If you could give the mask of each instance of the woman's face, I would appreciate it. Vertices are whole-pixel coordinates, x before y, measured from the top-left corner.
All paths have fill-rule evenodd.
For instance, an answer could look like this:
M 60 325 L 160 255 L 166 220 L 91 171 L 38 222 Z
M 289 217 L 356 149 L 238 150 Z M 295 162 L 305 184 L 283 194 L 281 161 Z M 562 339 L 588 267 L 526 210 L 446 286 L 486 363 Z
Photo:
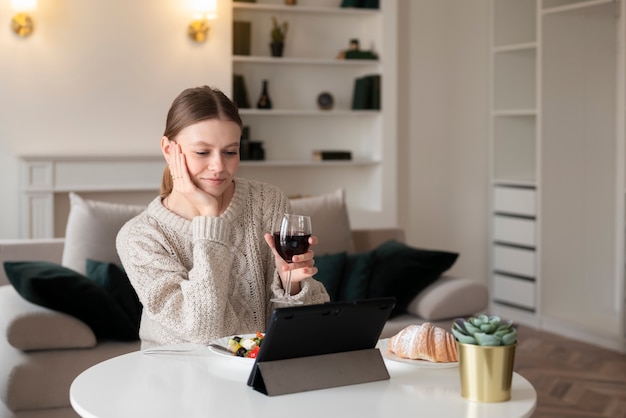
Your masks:
M 236 122 L 214 119 L 208 119 L 189 126 L 181 130 L 175 139 L 180 146 L 185 158 L 191 179 L 197 187 L 207 193 L 217 197 L 223 194 L 230 184 L 237 171 L 240 159 L 239 152 L 241 129 Z

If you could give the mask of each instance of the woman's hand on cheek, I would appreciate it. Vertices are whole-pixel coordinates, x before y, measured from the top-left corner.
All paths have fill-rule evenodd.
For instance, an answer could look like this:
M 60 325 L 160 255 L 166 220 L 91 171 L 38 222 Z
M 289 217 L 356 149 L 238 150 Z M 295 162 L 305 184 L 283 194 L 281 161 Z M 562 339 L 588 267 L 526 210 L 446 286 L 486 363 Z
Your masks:
M 171 149 L 170 156 L 170 170 L 172 174 L 173 184 L 173 191 L 177 192 L 188 201 L 195 210 L 197 215 L 206 216 L 219 216 L 219 200 L 198 188 L 192 180 L 186 162 L 186 158 L 179 144 L 174 144 Z

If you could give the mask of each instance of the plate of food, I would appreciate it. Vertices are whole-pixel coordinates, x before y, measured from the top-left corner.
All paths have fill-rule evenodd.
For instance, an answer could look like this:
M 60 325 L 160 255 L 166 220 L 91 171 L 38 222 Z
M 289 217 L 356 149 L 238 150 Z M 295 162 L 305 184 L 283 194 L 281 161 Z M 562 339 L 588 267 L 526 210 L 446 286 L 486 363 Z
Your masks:
M 228 357 L 245 360 L 254 361 L 262 343 L 264 336 L 260 331 L 254 334 L 246 334 L 234 335 L 220 338 L 213 341 L 209 344 L 209 350 L 217 354 Z
M 454 336 L 443 329 L 435 326 L 429 323 L 425 323 L 421 325 L 412 325 L 405 328 L 395 335 L 390 338 L 380 340 L 377 345 L 383 358 L 424 368 L 450 368 L 458 366 L 458 356 L 456 344 Z

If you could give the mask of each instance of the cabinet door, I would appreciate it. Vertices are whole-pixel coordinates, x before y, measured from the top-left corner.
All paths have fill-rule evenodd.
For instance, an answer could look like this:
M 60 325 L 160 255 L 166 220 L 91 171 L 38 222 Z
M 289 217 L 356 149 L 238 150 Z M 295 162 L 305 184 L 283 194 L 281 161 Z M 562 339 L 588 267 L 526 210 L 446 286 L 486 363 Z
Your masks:
M 533 250 L 498 245 L 494 245 L 494 270 L 498 272 L 502 272 L 531 278 L 535 278 L 535 251 Z
M 508 216 L 494 216 L 494 233 L 493 240 L 496 242 L 531 247 L 535 247 L 536 243 L 535 220 Z
M 496 301 L 510 305 L 524 308 L 534 310 L 536 306 L 535 287 L 536 286 L 534 281 L 497 274 L 494 277 L 494 291 L 493 297 Z
M 494 188 L 494 196 L 493 209 L 495 213 L 504 213 L 529 216 L 536 216 L 536 190 L 529 188 L 505 187 L 499 186 Z

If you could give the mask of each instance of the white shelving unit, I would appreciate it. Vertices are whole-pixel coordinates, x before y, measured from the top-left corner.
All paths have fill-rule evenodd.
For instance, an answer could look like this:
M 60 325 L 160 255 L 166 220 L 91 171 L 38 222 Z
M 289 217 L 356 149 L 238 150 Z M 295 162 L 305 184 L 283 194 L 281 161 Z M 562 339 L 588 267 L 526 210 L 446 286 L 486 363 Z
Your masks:
M 492 55 L 491 170 L 492 193 L 491 230 L 492 311 L 523 323 L 626 353 L 624 250 L 625 218 L 624 192 L 626 157 L 624 150 L 624 62 L 625 40 L 623 0 L 492 0 Z
M 245 125 L 250 126 L 250 140 L 263 142 L 266 155 L 266 161 L 243 161 L 239 175 L 274 183 L 291 195 L 310 195 L 327 193 L 340 187 L 345 187 L 352 226 L 392 226 L 397 223 L 396 156 L 397 143 L 396 102 L 396 26 L 396 0 L 381 0 L 379 9 L 341 8 L 336 0 L 301 0 L 293 7 L 276 0 L 258 0 L 254 3 L 232 1 L 234 21 L 251 22 L 250 56 L 232 55 L 232 73 L 243 75 L 251 107 L 240 111 Z M 381 110 L 351 110 L 355 78 L 370 74 L 380 74 L 382 81 Z M 289 23 L 283 57 L 271 57 L 269 47 L 272 16 Z M 352 38 L 359 39 L 361 50 L 374 50 L 379 57 L 375 60 L 354 60 L 336 59 L 340 51 L 347 49 Z M 353 161 L 312 161 L 313 150 L 351 150 Z M 270 97 L 273 103 L 272 110 L 255 109 L 263 80 L 268 80 Z M 316 97 L 323 92 L 331 92 L 335 103 L 331 110 L 319 110 Z

